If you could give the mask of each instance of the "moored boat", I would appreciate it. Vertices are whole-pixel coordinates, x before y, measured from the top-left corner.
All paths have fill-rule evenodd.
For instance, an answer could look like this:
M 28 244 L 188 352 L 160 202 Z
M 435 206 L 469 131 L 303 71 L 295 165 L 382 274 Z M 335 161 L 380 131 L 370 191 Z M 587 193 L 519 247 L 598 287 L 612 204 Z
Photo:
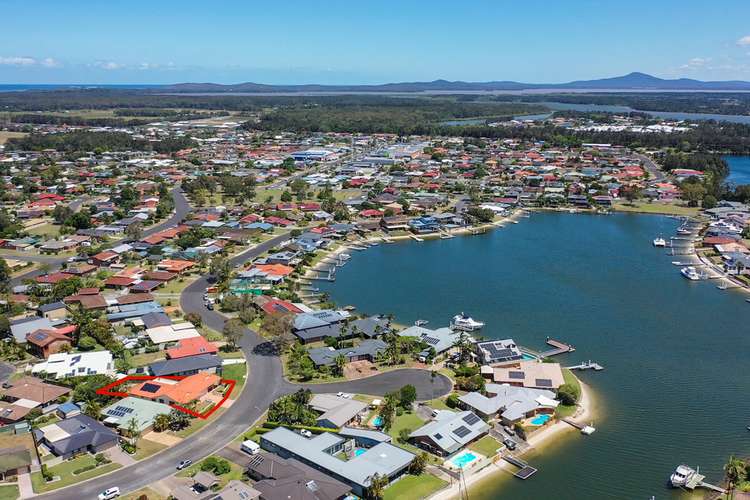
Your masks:
M 683 487 L 688 484 L 688 483 L 696 473 L 696 471 L 690 467 L 684 464 L 678 466 L 675 470 L 670 477 L 670 483 L 672 487 L 679 488 Z
M 462 312 L 462 313 L 455 316 L 454 317 L 450 325 L 452 329 L 457 330 L 470 331 L 474 331 L 480 329 L 485 326 L 485 323 L 475 320 L 469 316 Z
M 653 245 L 656 247 L 664 247 L 666 246 L 666 242 L 664 238 L 658 237 L 653 240 Z
M 700 275 L 697 271 L 695 267 L 691 266 L 688 266 L 681 269 L 680 272 L 685 278 L 693 281 L 702 279 Z

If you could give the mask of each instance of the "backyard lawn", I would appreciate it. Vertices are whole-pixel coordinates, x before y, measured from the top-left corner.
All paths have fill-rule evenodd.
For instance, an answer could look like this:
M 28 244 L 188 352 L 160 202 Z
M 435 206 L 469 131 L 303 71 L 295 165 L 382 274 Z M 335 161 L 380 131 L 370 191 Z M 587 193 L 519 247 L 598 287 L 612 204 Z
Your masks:
M 494 438 L 492 436 L 486 435 L 479 440 L 469 445 L 469 449 L 477 452 L 487 457 L 492 457 L 497 453 L 497 449 L 501 446 L 499 442 Z
M 19 495 L 19 491 L 17 485 L 0 485 L 0 500 L 16 500 Z
M 617 211 L 672 215 L 685 216 L 693 216 L 698 214 L 699 210 L 697 207 L 688 207 L 674 204 L 656 203 L 634 202 L 633 204 L 627 203 L 617 203 L 613 204 L 613 209 Z
M 404 500 L 418 498 L 425 498 L 445 487 L 447 482 L 431 474 L 425 473 L 419 476 L 406 475 L 384 490 L 383 500 Z
M 579 395 L 581 391 L 580 383 L 576 376 L 572 372 L 571 370 L 563 368 L 562 370 L 565 384 L 568 384 L 575 388 Z M 577 410 L 577 405 L 564 405 L 560 404 L 556 409 L 555 413 L 558 418 L 563 418 L 572 416 Z
M 246 363 L 227 365 L 222 368 L 222 378 L 235 380 L 236 384 L 230 397 L 232 399 L 236 399 L 244 385 L 246 377 Z
M 48 483 L 46 483 L 42 477 L 41 472 L 36 472 L 32 473 L 31 478 L 33 488 L 36 493 L 40 493 L 49 491 L 81 482 L 108 472 L 113 471 L 123 466 L 116 463 L 110 463 L 73 476 L 73 471 L 95 463 L 94 456 L 87 454 L 72 460 L 65 461 L 58 465 L 49 468 L 49 472 L 54 476 L 59 476 L 60 480 Z

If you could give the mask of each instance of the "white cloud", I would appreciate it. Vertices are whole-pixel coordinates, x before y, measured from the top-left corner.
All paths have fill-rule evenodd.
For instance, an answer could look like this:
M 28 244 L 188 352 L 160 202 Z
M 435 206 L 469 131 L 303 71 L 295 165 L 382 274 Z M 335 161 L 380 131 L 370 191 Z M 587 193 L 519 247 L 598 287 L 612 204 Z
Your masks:
M 61 63 L 53 58 L 46 58 L 42 60 L 41 59 L 40 64 L 43 66 L 49 68 L 55 68 L 62 67 L 62 63 Z
M 703 68 L 707 66 L 711 59 L 707 58 L 696 57 L 691 59 L 685 64 L 679 67 L 680 69 L 687 70 L 695 70 Z
M 750 46 L 750 35 L 749 35 L 741 37 L 736 41 L 737 45 L 742 46 Z
M 93 66 L 103 69 L 108 70 L 113 70 L 124 69 L 125 65 L 111 61 L 98 61 L 93 64 Z
M 0 65 L 25 66 L 32 66 L 37 64 L 37 60 L 33 58 L 29 57 L 4 57 L 0 56 Z

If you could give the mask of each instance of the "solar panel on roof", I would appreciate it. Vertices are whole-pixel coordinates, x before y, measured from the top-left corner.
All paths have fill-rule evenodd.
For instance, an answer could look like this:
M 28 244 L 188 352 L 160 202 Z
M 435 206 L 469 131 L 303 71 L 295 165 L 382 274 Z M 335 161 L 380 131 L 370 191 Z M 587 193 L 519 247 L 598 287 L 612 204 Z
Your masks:
M 141 389 L 146 392 L 153 393 L 157 392 L 157 391 L 162 387 L 157 384 L 147 383 L 143 385 Z
M 423 340 L 427 343 L 431 345 L 435 345 L 439 343 L 439 339 L 438 339 L 431 337 L 424 337 Z
M 467 428 L 464 426 L 460 426 L 453 431 L 454 434 L 460 438 L 462 438 L 469 434 L 471 431 Z
M 521 371 L 510 371 L 509 374 L 509 378 L 514 379 L 524 379 L 525 377 L 525 373 Z
M 551 379 L 536 379 L 536 385 L 540 387 L 552 387 L 552 383 Z
M 463 417 L 463 421 L 467 424 L 472 425 L 481 420 L 476 414 L 472 413 L 469 414 Z

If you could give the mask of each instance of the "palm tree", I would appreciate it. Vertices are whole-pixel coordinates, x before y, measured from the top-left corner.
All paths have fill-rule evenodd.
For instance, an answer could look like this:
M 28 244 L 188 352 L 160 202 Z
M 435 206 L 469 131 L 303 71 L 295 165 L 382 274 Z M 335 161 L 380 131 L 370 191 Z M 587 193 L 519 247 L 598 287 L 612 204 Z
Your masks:
M 170 418 L 168 414 L 162 414 L 157 415 L 154 419 L 153 426 L 154 431 L 161 432 L 168 429 L 170 421 Z
M 370 485 L 367 491 L 367 497 L 374 500 L 378 500 L 382 498 L 385 489 L 388 485 L 388 477 L 377 473 L 371 477 Z
M 335 362 L 336 372 L 338 376 L 343 376 L 344 366 L 345 366 L 347 361 L 345 356 L 341 354 L 340 354 L 335 357 L 334 362 Z
M 724 469 L 728 482 L 729 490 L 732 491 L 734 487 L 747 477 L 747 465 L 743 460 L 732 455 L 727 463 L 725 464 Z
M 131 418 L 128 422 L 127 433 L 131 441 L 130 445 L 131 444 L 133 448 L 133 452 L 135 452 L 137 448 L 137 442 L 140 435 L 140 432 L 138 428 L 138 423 L 135 418 Z

